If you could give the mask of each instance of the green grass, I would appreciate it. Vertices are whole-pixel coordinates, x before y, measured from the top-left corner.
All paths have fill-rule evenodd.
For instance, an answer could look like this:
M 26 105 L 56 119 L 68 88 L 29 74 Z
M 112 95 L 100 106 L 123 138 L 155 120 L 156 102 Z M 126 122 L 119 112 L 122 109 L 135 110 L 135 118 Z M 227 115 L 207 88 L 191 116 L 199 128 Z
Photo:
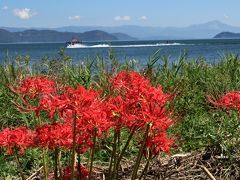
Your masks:
M 88 88 L 89 87 L 99 88 L 107 85 L 109 76 L 114 73 L 122 69 L 129 69 L 140 72 L 150 79 L 154 86 L 161 84 L 165 92 L 172 92 L 176 94 L 175 100 L 168 105 L 173 110 L 176 121 L 176 126 L 172 128 L 170 132 L 177 140 L 172 152 L 188 152 L 213 147 L 221 154 L 230 155 L 239 154 L 240 144 L 239 133 L 240 135 L 240 123 L 239 116 L 234 110 L 227 113 L 216 109 L 208 102 L 207 96 L 217 97 L 222 95 L 226 92 L 232 90 L 240 90 L 240 57 L 231 53 L 219 58 L 218 64 L 208 64 L 205 59 L 189 59 L 186 54 L 181 55 L 177 61 L 173 63 L 170 62 L 169 57 L 161 55 L 159 51 L 149 58 L 147 65 L 144 69 L 132 59 L 121 65 L 116 58 L 112 49 L 109 54 L 109 62 L 99 55 L 94 59 L 86 59 L 85 62 L 78 65 L 73 64 L 70 57 L 65 55 L 62 48 L 57 56 L 52 59 L 44 58 L 39 62 L 34 65 L 29 56 L 18 56 L 16 63 L 12 63 L 7 57 L 4 64 L 0 65 L 0 128 L 18 126 L 24 124 L 28 120 L 32 118 L 31 115 L 23 114 L 17 111 L 12 101 L 17 101 L 17 97 L 8 89 L 7 85 L 16 83 L 18 79 L 28 75 L 43 74 L 70 85 L 81 84 Z M 17 176 L 15 163 L 11 157 L 5 157 L 2 152 L 0 155 L 0 177 L 13 177 Z M 40 161 L 38 150 L 30 150 L 23 156 L 24 168 L 27 172 L 32 171 Z M 97 161 L 107 161 L 109 157 L 107 151 L 101 151 L 96 154 Z M 136 151 L 130 147 L 127 155 L 129 156 Z

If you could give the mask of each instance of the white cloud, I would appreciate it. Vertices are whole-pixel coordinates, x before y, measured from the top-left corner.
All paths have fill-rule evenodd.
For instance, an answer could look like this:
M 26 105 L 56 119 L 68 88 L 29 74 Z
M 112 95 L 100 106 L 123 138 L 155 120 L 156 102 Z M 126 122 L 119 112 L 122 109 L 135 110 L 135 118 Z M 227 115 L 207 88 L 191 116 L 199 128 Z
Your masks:
M 8 6 L 4 6 L 3 5 L 2 10 L 8 10 Z
M 146 20 L 149 19 L 145 16 L 142 16 L 141 15 L 140 20 Z
M 131 17 L 129 16 L 118 16 L 114 17 L 114 20 L 117 21 L 130 21 L 131 19 Z
M 77 15 L 75 16 L 69 16 L 68 19 L 71 20 L 80 20 L 81 17 Z
M 24 8 L 22 9 L 14 9 L 14 15 L 18 17 L 19 17 L 19 18 L 24 20 L 29 19 L 37 13 L 33 13 L 32 10 L 31 10 L 28 8 Z

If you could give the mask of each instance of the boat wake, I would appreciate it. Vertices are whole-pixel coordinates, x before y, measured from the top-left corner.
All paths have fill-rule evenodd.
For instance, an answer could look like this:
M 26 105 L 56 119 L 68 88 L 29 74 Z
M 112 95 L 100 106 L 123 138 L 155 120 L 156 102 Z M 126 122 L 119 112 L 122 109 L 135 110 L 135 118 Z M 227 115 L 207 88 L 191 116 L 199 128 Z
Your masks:
M 91 45 L 77 44 L 73 46 L 67 47 L 68 48 L 129 48 L 146 47 L 150 47 L 167 46 L 175 46 L 182 45 L 186 45 L 188 44 L 176 43 L 157 43 L 155 44 L 142 44 L 126 45 L 115 45 L 103 44 Z

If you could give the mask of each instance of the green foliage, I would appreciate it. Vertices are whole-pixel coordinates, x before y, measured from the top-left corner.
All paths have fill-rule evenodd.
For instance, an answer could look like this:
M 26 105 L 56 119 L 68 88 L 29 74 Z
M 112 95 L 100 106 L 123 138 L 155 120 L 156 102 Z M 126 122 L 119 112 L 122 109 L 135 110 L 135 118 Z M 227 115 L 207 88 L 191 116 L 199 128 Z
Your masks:
M 39 169 L 41 165 L 41 151 L 37 149 L 31 149 L 27 151 L 26 151 L 24 155 L 18 157 L 21 157 L 21 162 L 20 160 L 21 166 L 26 174 L 26 175 L 30 176 L 32 172 L 33 171 Z M 17 165 L 15 161 L 14 156 L 9 156 L 8 154 L 4 154 L 0 152 L 0 161 L 1 165 L 0 172 L 0 177 L 4 177 L 4 179 L 7 179 L 7 177 L 10 179 L 19 179 L 19 174 Z

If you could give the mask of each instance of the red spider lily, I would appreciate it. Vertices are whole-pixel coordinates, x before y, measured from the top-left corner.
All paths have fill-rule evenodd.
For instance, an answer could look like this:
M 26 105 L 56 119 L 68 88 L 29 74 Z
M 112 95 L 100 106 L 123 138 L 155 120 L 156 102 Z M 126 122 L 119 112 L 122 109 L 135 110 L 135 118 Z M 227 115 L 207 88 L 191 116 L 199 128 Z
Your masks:
M 68 108 L 70 104 L 70 100 L 66 97 L 62 95 L 44 95 L 40 98 L 39 103 L 39 107 L 36 109 L 39 111 L 43 110 L 49 113 L 49 118 L 51 119 L 53 118 L 55 113 L 60 115 L 62 111 L 69 111 L 70 109 Z
M 162 87 L 152 87 L 149 80 L 146 79 L 142 76 L 135 72 L 122 71 L 109 81 L 112 84 L 113 88 L 112 90 L 119 95 L 115 98 L 109 98 L 108 103 L 108 117 L 114 122 L 118 122 L 119 126 L 125 127 L 131 130 L 136 128 L 135 135 L 141 145 L 141 143 L 146 143 L 144 150 L 146 153 L 147 147 L 151 153 L 152 157 L 153 157 L 161 152 L 159 151 L 168 152 L 174 140 L 168 138 L 166 134 L 166 130 L 173 124 L 173 120 L 170 118 L 171 114 L 167 111 L 165 107 L 167 103 L 172 97 L 172 95 L 166 94 L 162 91 Z M 143 132 L 149 134 L 145 142 L 143 142 Z M 147 125 L 151 125 L 147 133 L 145 129 Z
M 62 118 L 66 118 L 66 115 L 69 116 L 71 111 L 72 110 L 76 113 L 77 123 L 77 131 L 80 131 L 87 132 L 92 135 L 94 134 L 94 129 L 98 129 L 98 136 L 101 136 L 102 132 L 106 132 L 111 126 L 111 125 L 108 120 L 106 114 L 104 110 L 105 107 L 101 101 L 100 96 L 99 98 L 99 93 L 91 89 L 87 90 L 82 86 L 78 86 L 76 90 L 72 88 L 68 88 L 64 93 L 65 96 L 69 98 L 70 103 L 68 106 L 72 108 L 72 109 L 71 109 L 65 108 L 62 113 Z M 72 119 L 70 116 L 70 121 L 71 123 Z
M 125 127 L 131 128 L 136 126 L 139 128 L 144 128 L 147 123 L 152 123 L 159 128 L 167 129 L 172 122 L 169 117 L 170 117 L 165 108 L 166 103 L 168 102 L 171 97 L 170 95 L 163 93 L 162 89 L 161 87 L 155 88 L 150 85 L 150 81 L 146 79 L 142 76 L 135 72 L 122 71 L 117 74 L 115 78 L 110 79 L 110 82 L 114 88 L 113 91 L 115 91 L 121 95 L 121 112 L 118 112 L 118 114 L 121 114 L 122 119 L 125 119 Z M 116 109 L 120 107 L 115 107 Z
M 71 179 L 71 175 L 72 171 L 71 173 L 72 170 L 70 166 L 66 167 L 63 169 L 63 178 L 61 179 L 65 180 L 69 180 Z M 89 173 L 87 169 L 87 168 L 82 165 L 80 166 L 81 178 L 83 180 L 87 180 L 88 175 Z M 75 175 L 78 180 L 80 177 L 79 171 L 77 165 L 75 168 Z
M 58 123 L 46 124 L 42 126 L 38 126 L 36 129 L 37 136 L 36 140 L 36 144 L 41 147 L 52 149 L 59 148 L 65 148 L 69 149 L 72 148 L 73 143 L 72 124 L 72 120 L 67 119 L 64 123 Z M 94 127 L 97 125 L 93 125 L 89 123 L 89 119 L 84 119 L 82 115 L 81 119 L 77 119 L 76 143 L 80 148 L 78 153 L 83 153 L 94 144 L 92 142 L 92 137 L 94 133 Z M 102 124 L 100 124 L 101 120 L 99 116 L 95 121 L 99 120 L 98 121 L 98 126 L 99 136 L 101 136 L 101 132 L 105 130 L 101 127 L 106 126 L 104 121 L 102 126 Z
M 240 111 L 240 92 L 238 91 L 231 91 L 233 92 L 229 92 L 225 94 L 222 98 L 220 98 L 216 101 L 213 100 L 209 97 L 208 96 L 209 101 L 214 105 L 218 107 L 220 107 L 228 109 L 235 109 L 239 111 Z
M 124 121 L 125 120 L 124 115 L 125 109 L 125 105 L 123 100 L 121 96 L 117 96 L 117 97 L 110 98 L 105 102 L 104 103 L 105 111 L 108 119 L 111 124 L 111 126 L 116 128 L 124 124 L 123 120 Z
M 41 75 L 37 75 L 39 76 L 35 76 L 27 77 L 23 80 L 17 86 L 13 87 L 14 86 L 9 86 L 12 91 L 19 95 L 22 99 L 22 104 L 18 104 L 14 103 L 17 107 L 19 111 L 24 112 L 35 112 L 38 118 L 40 115 L 40 110 L 41 110 L 38 103 L 39 99 L 43 96 L 49 96 L 52 94 L 56 93 L 56 83 L 52 81 L 51 81 L 47 78 L 46 78 Z
M 51 124 L 46 124 L 40 127 L 39 125 L 36 129 L 36 134 L 37 134 L 35 142 L 37 146 L 39 146 L 45 148 L 53 149 L 58 148 L 70 148 L 72 145 L 73 140 L 72 135 L 72 127 L 68 125 L 61 123 L 55 123 Z
M 157 155 L 162 151 L 165 153 L 168 153 L 173 143 L 173 139 L 168 138 L 167 134 L 164 132 L 159 132 L 155 134 L 148 137 L 146 141 L 146 145 L 144 150 L 145 156 L 146 154 L 146 150 L 148 147 L 151 157 L 155 157 Z
M 37 76 L 35 76 L 27 77 L 23 80 L 17 88 L 18 89 L 14 89 L 12 88 L 14 92 L 18 93 L 16 94 L 21 94 L 23 97 L 23 99 L 29 98 L 32 99 L 39 95 L 45 94 L 49 94 L 55 92 L 55 82 L 51 81 L 47 78 L 46 78 L 41 75 Z
M 136 72 L 132 72 L 123 70 L 124 71 L 119 72 L 114 78 L 110 79 L 110 83 L 112 84 L 115 89 L 119 89 L 123 88 L 124 89 L 133 91 L 138 88 L 142 86 L 149 85 L 150 83 L 150 81 L 146 79 L 145 79 Z
M 36 135 L 34 132 L 29 129 L 28 129 L 25 127 L 21 127 L 11 130 L 7 128 L 0 132 L 0 146 L 3 147 L 7 147 L 8 153 L 11 155 L 13 155 L 12 149 L 17 149 L 15 150 L 21 149 L 23 155 L 24 153 L 24 149 L 28 148 L 32 146 L 33 146 Z
M 73 141 L 72 124 L 68 123 L 54 123 L 50 124 L 46 124 L 42 126 L 37 126 L 36 131 L 35 146 L 44 148 L 53 149 L 71 149 L 73 145 Z M 79 147 L 78 153 L 84 153 L 88 148 L 92 146 L 91 135 L 91 134 L 87 132 L 84 128 L 78 129 L 78 131 L 76 137 L 76 144 L 78 144 L 80 148 Z

